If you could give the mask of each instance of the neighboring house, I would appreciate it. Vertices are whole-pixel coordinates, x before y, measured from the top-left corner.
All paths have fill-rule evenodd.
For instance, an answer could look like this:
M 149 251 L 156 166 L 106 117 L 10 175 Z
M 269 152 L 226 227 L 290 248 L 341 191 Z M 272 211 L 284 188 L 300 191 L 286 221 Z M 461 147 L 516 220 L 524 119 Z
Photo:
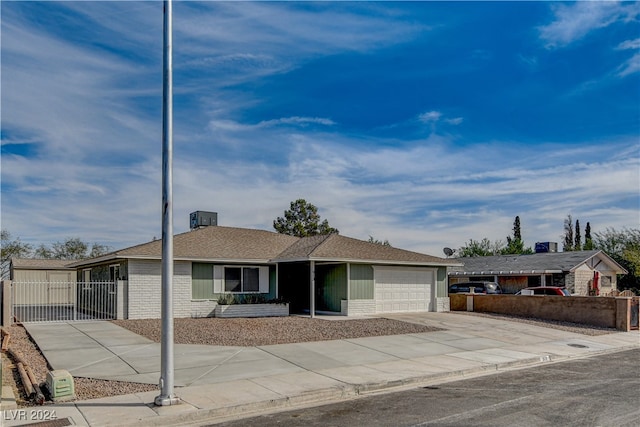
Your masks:
M 537 286 L 558 286 L 565 287 L 574 295 L 602 294 L 617 290 L 617 275 L 628 273 L 625 269 L 605 253 L 599 250 L 590 251 L 551 252 L 522 255 L 505 255 L 482 257 L 458 258 L 465 266 L 451 268 L 448 273 L 449 277 L 449 284 L 467 281 L 495 281 L 499 283 L 505 293 L 514 293 L 526 287 Z
M 447 268 L 461 264 L 457 260 L 445 259 L 350 238 L 335 234 L 302 238 L 261 230 L 217 226 L 211 225 L 174 236 L 173 245 L 174 262 L 173 303 L 175 317 L 200 317 L 211 316 L 221 294 L 260 294 L 269 299 L 280 298 L 290 301 L 291 312 L 328 312 L 345 315 L 369 314 L 408 311 L 448 311 L 447 282 Z M 124 305 L 124 317 L 132 319 L 141 318 L 159 318 L 161 313 L 161 240 L 151 242 L 113 252 L 97 258 L 71 263 L 70 267 L 77 268 L 79 281 L 118 280 L 118 296 Z

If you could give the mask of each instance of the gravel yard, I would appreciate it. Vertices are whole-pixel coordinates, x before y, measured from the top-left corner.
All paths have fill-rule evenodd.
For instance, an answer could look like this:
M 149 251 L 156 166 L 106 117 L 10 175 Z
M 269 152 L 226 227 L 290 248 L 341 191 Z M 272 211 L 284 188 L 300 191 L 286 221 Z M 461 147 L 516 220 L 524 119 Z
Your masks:
M 340 339 L 437 331 L 438 328 L 381 318 L 338 320 L 311 319 L 306 317 L 289 317 L 220 319 L 218 318 L 174 319 L 174 336 L 176 344 L 198 344 L 232 346 L 251 346 Z M 77 398 L 81 400 L 147 391 L 158 390 L 158 386 L 154 385 L 99 380 L 75 377 L 74 382 Z M 49 368 L 46 361 L 23 327 L 18 324 L 7 328 L 10 334 L 10 348 L 20 353 L 31 368 L 37 381 L 44 382 Z M 589 335 L 598 335 L 615 332 L 615 329 L 597 328 L 563 322 L 553 322 L 488 314 L 466 313 L 459 314 L 501 318 L 501 319 L 532 324 Z M 159 343 L 161 334 L 161 322 L 157 320 L 120 320 L 112 322 L 118 325 Z M 22 388 L 17 370 L 8 355 L 2 353 L 3 362 L 2 366 L 4 382 L 12 385 L 19 407 L 32 405 L 21 392 Z
M 337 320 L 328 320 L 296 316 L 288 317 L 242 318 L 218 318 L 174 319 L 174 343 L 179 344 L 197 344 L 231 346 L 255 346 L 364 337 L 429 332 L 441 329 L 382 318 Z M 159 319 L 146 319 L 142 320 L 117 320 L 112 322 L 156 342 L 160 342 L 161 332 L 161 324 Z

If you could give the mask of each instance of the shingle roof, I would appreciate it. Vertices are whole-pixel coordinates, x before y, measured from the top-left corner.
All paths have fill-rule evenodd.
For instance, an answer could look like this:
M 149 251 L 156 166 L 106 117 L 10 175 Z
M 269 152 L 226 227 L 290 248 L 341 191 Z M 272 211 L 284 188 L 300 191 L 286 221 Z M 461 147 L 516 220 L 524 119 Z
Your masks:
M 185 259 L 256 260 L 268 260 L 276 256 L 293 243 L 297 242 L 299 238 L 268 231 L 251 229 L 217 226 L 208 226 L 174 236 L 173 245 L 174 259 Z M 148 243 L 124 249 L 116 252 L 119 257 L 138 257 L 161 258 L 162 244 L 161 239 Z
M 12 258 L 11 261 L 13 268 L 23 269 L 40 270 L 67 270 L 65 269 L 74 270 L 67 266 L 74 261 L 70 260 L 50 259 L 22 258 Z
M 619 268 L 621 273 L 626 271 L 616 263 L 616 262 L 603 252 L 599 250 L 594 250 L 590 251 L 554 252 L 532 254 L 526 255 L 505 255 L 481 257 L 467 257 L 458 259 L 465 265 L 462 267 L 453 268 L 449 273 L 451 275 L 474 274 L 512 274 L 554 272 L 568 272 L 585 262 L 596 256 L 601 257 L 610 265 L 615 268 Z
M 179 260 L 206 261 L 246 261 L 263 262 L 272 261 L 335 260 L 345 261 L 354 260 L 430 265 L 460 265 L 458 260 L 450 260 L 363 241 L 334 234 L 300 238 L 262 230 L 216 226 L 209 226 L 174 236 L 174 259 Z M 94 259 L 72 263 L 73 267 L 120 258 L 132 258 L 161 259 L 162 245 L 161 239 L 151 242 L 119 250 Z
M 308 259 L 319 260 L 337 260 L 341 261 L 358 260 L 372 262 L 389 262 L 406 264 L 437 265 L 459 265 L 459 260 L 447 259 L 364 241 L 335 234 L 324 236 L 315 236 L 302 239 L 290 247 L 278 256 L 279 260 L 304 260 Z

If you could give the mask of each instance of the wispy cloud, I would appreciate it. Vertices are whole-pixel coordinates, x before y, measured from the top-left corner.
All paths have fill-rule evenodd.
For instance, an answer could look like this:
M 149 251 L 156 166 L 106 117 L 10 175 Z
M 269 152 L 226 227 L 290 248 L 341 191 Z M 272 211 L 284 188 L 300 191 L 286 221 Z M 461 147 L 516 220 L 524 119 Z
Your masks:
M 442 113 L 438 111 L 430 111 L 420 114 L 418 117 L 419 121 L 423 123 L 433 123 L 438 122 L 442 115 Z
M 564 47 L 583 38 L 592 31 L 606 27 L 618 21 L 633 21 L 640 13 L 640 6 L 637 2 L 624 3 L 605 1 L 579 1 L 569 5 L 561 3 L 552 5 L 553 21 L 548 24 L 538 28 L 541 39 L 545 41 L 548 48 Z
M 457 118 L 446 119 L 445 121 L 449 124 L 454 125 L 458 125 L 460 124 L 465 120 L 461 117 L 455 117 Z
M 637 218 L 638 139 L 599 132 L 576 140 L 563 138 L 555 145 L 533 140 L 528 131 L 504 137 L 499 133 L 504 117 L 492 122 L 486 111 L 500 108 L 497 102 L 488 106 L 471 85 L 462 85 L 464 77 L 488 85 L 502 83 L 488 66 L 503 57 L 517 58 L 516 51 L 503 52 L 496 46 L 478 52 L 476 40 L 456 42 L 483 60 L 472 76 L 459 73 L 458 63 L 446 63 L 452 55 L 448 42 L 439 56 L 428 22 L 433 16 L 430 3 L 177 2 L 174 7 L 174 114 L 174 211 L 176 232 L 187 231 L 189 211 L 218 210 L 222 225 L 270 229 L 272 221 L 295 199 L 302 196 L 320 208 L 320 214 L 347 235 L 367 239 L 369 235 L 390 240 L 393 245 L 439 255 L 443 246 L 457 247 L 471 238 L 502 238 L 508 234 L 515 216 L 520 214 L 527 243 L 554 238 L 562 232 L 562 219 L 567 212 L 598 227 L 628 225 L 629 218 Z M 47 243 L 73 236 L 120 247 L 159 237 L 161 214 L 161 4 L 157 2 L 8 2 L 2 6 L 3 146 L 28 143 L 34 150 L 6 149 L 2 157 L 2 225 L 26 242 Z M 546 42 L 567 43 L 612 18 L 602 17 L 579 25 L 562 37 L 561 28 L 549 27 Z M 288 85 L 297 72 L 302 85 L 314 90 L 297 100 Z M 373 102 L 386 114 L 405 108 L 390 120 L 369 119 Z M 426 52 L 429 62 L 406 73 L 404 65 L 417 61 L 415 52 Z M 568 19 L 573 6 L 561 5 L 555 20 Z M 617 44 L 620 50 L 637 49 L 637 39 Z M 637 62 L 631 61 L 617 73 L 635 73 Z M 455 137 L 434 130 L 458 125 Z M 350 84 L 362 79 L 372 82 L 361 90 Z M 397 88 L 411 93 L 403 98 L 395 98 Z M 486 129 L 467 131 L 486 119 Z M 431 89 L 418 95 L 412 90 L 419 86 Z M 271 99 L 259 90 L 270 85 Z M 609 7 L 629 8 L 628 2 Z M 315 71 L 322 64 L 327 75 Z M 523 115 L 532 112 L 519 105 Z
M 618 67 L 617 77 L 624 77 L 633 73 L 640 72 L 640 53 L 636 52 L 634 55 Z M 627 40 L 619 44 L 616 48 L 618 50 L 636 50 L 640 49 L 640 38 L 637 39 Z

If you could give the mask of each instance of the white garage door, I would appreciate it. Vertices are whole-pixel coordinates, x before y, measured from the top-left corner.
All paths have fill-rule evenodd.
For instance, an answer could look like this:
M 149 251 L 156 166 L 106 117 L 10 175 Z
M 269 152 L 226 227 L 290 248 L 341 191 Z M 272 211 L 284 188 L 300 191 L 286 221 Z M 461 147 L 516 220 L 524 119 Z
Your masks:
M 391 267 L 374 267 L 375 281 L 375 293 L 376 313 L 394 312 L 432 311 L 431 296 L 432 288 L 435 281 L 435 277 L 434 270 L 421 268 Z

